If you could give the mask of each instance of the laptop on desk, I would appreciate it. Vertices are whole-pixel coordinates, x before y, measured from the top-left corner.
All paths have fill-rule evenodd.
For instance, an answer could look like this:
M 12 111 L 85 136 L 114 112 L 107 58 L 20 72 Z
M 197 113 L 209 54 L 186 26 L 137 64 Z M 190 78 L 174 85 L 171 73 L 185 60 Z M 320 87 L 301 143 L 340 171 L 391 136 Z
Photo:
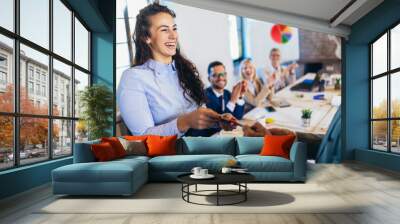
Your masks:
M 298 91 L 311 92 L 315 89 L 313 88 L 318 88 L 318 87 L 320 80 L 321 74 L 317 73 L 314 78 L 315 79 L 307 79 L 302 82 L 295 85 L 290 88 L 290 90 L 294 91 Z

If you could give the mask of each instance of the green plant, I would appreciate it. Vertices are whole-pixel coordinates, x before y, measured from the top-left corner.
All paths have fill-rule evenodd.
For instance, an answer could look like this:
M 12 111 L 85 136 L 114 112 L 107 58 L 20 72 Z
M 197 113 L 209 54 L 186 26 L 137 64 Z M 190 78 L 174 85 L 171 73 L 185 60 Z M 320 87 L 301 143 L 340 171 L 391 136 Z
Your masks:
M 90 140 L 99 138 L 101 137 L 110 136 L 110 134 L 107 130 L 112 126 L 113 104 L 113 97 L 112 93 L 109 88 L 104 85 L 100 84 L 96 84 L 85 88 L 80 94 L 80 105 L 79 105 L 82 109 L 82 115 L 81 117 L 88 129 L 88 136 Z
M 302 112 L 302 117 L 300 118 L 306 119 L 310 119 L 312 114 L 312 110 L 307 108 L 308 109 L 304 109 L 300 112 Z

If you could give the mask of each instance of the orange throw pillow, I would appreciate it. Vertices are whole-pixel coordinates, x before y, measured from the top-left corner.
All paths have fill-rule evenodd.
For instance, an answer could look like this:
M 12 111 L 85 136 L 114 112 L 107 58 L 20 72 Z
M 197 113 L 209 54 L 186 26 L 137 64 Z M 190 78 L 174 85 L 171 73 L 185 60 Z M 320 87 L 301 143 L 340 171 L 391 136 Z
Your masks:
M 111 144 L 107 142 L 103 142 L 98 144 L 93 144 L 91 145 L 91 149 L 97 161 L 103 162 L 104 161 L 108 161 L 116 159 L 117 157 L 113 148 Z
M 283 157 L 289 159 L 290 157 L 290 149 L 296 137 L 295 135 L 265 135 L 264 138 L 264 144 L 262 149 L 260 153 L 260 155 L 265 156 L 278 156 Z
M 135 141 L 139 140 L 142 141 L 146 141 L 147 137 L 151 135 L 143 135 L 139 136 L 124 136 L 122 137 L 129 141 Z
M 152 157 L 164 155 L 175 155 L 176 153 L 176 145 L 177 135 L 173 135 L 175 136 L 148 136 L 146 141 L 148 149 L 148 156 Z
M 103 137 L 101 140 L 101 142 L 106 142 L 110 143 L 110 144 L 114 150 L 115 154 L 116 154 L 117 158 L 125 157 L 126 155 L 126 151 L 123 146 L 120 142 L 118 138 L 116 137 Z

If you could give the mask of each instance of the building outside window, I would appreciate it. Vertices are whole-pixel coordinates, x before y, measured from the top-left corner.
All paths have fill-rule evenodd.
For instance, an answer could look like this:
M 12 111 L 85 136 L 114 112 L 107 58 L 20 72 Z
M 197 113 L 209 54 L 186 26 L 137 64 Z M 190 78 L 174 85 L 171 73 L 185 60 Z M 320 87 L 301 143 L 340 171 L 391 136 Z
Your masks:
M 46 97 L 46 86 L 43 86 L 42 84 L 42 96 Z
M 40 70 L 36 69 L 36 80 L 39 81 L 40 81 Z
M 28 93 L 30 94 L 34 94 L 34 83 L 31 81 L 29 81 L 28 84 Z
M 29 79 L 32 80 L 34 79 L 34 71 L 32 66 L 29 66 L 28 75 L 29 73 Z
M 41 78 L 42 76 L 42 82 L 44 82 L 45 84 L 46 80 L 46 76 L 48 76 L 44 73 L 43 72 Z
M 7 57 L 6 55 L 0 54 L 0 89 L 5 90 L 7 83 Z
M 41 95 L 40 86 L 40 84 L 36 84 L 36 95 L 39 95 L 37 96 Z

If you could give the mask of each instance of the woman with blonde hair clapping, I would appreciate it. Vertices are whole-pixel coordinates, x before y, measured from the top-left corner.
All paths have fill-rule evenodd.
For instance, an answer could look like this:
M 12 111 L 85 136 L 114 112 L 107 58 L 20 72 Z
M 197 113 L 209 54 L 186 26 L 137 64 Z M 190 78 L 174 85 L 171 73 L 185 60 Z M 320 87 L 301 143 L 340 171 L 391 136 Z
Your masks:
M 241 73 L 241 78 L 247 82 L 247 90 L 244 95 L 244 99 L 247 105 L 247 110 L 256 107 L 264 107 L 268 105 L 274 92 L 272 86 L 264 85 L 262 83 L 257 76 L 255 67 L 250 59 L 244 59 L 241 63 L 240 69 Z

